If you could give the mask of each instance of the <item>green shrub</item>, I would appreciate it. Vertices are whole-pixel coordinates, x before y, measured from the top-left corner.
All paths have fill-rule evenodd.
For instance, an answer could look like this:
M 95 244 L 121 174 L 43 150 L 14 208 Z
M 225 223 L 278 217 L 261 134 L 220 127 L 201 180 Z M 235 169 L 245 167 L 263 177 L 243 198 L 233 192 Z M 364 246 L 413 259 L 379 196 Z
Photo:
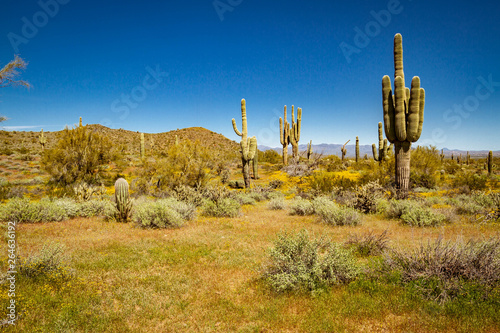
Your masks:
M 311 240 L 306 232 L 303 231 L 297 234 L 291 235 L 286 233 L 280 234 L 274 242 L 274 247 L 269 250 L 270 262 L 264 272 L 264 276 L 274 291 L 279 292 L 283 292 L 297 290 L 303 290 L 314 291 L 318 289 L 337 284 L 343 284 L 352 281 L 359 273 L 359 267 L 357 267 L 356 262 L 350 251 L 345 249 L 334 243 L 323 240 Z
M 350 207 L 343 207 L 324 197 L 318 197 L 313 200 L 313 206 L 315 214 L 319 215 L 322 221 L 328 224 L 340 226 L 348 225 L 353 226 L 361 224 L 361 216 L 359 212 L 354 209 Z
M 406 248 L 396 249 L 386 253 L 385 261 L 386 272 L 395 271 L 400 275 L 402 283 L 414 286 L 419 294 L 428 299 L 444 302 L 463 294 L 472 283 L 481 288 L 482 296 L 487 296 L 488 292 L 497 287 L 500 280 L 500 239 L 496 238 L 481 242 L 473 240 L 467 241 L 445 242 L 440 238 L 436 241 L 426 245 L 422 244 L 418 249 L 410 250 Z
M 20 258 L 18 268 L 20 275 L 30 278 L 35 279 L 43 277 L 55 277 L 59 280 L 66 280 L 70 278 L 75 274 L 64 264 L 68 261 L 68 257 L 64 253 L 64 245 L 55 243 L 45 243 L 38 253 L 31 253 L 25 258 Z
M 391 200 L 385 212 L 387 218 L 398 219 L 400 219 L 403 214 L 410 210 L 419 208 L 420 204 L 412 200 Z
M 355 197 L 354 208 L 364 213 L 372 213 L 376 212 L 377 208 L 377 201 L 383 197 L 383 189 L 380 185 L 378 181 L 374 181 L 365 184 L 361 186 L 357 186 L 355 190 Z
M 65 210 L 55 202 L 49 200 L 45 198 L 38 202 L 32 202 L 26 198 L 22 199 L 14 198 L 0 208 L 0 220 L 5 221 L 12 221 L 20 223 L 31 223 L 46 222 L 61 221 L 67 219 L 68 217 Z
M 464 188 L 464 192 L 477 191 L 482 191 L 487 189 L 487 185 L 488 177 L 487 175 L 479 175 L 475 173 L 465 171 L 463 172 L 457 172 L 452 181 L 453 187 L 458 188 Z
M 258 152 L 258 158 L 259 162 L 274 164 L 278 164 L 282 162 L 282 156 L 277 152 L 273 150 L 267 150 L 263 152 L 259 151 Z
M 286 206 L 285 199 L 282 197 L 276 197 L 278 198 L 271 199 L 269 203 L 268 204 L 268 209 L 273 210 L 282 210 L 286 208 Z
M 436 176 L 441 168 L 441 164 L 439 152 L 435 146 L 423 147 L 419 146 L 411 151 L 411 172 L 410 179 L 412 187 L 422 187 L 431 189 L 436 187 L 437 183 L 437 176 Z
M 290 211 L 290 215 L 294 215 L 305 216 L 314 214 L 314 209 L 312 204 L 311 201 L 300 198 L 296 198 L 290 203 L 289 207 Z
M 436 226 L 442 224 L 446 220 L 446 216 L 440 213 L 434 212 L 430 208 L 422 207 L 415 207 L 415 208 L 407 210 L 400 217 L 403 223 L 411 226 L 424 227 Z
M 157 201 L 146 201 L 136 205 L 132 217 L 133 221 L 142 227 L 159 228 L 174 228 L 182 226 L 184 224 L 184 220 L 179 212 L 172 207 L 171 203 L 166 202 L 162 199 Z
M 88 183 L 95 183 L 99 177 L 96 171 L 99 167 L 118 157 L 113 155 L 112 144 L 107 138 L 90 130 L 85 126 L 80 126 L 73 129 L 66 128 L 62 133 L 61 137 L 54 148 L 44 150 L 41 161 L 41 167 L 51 175 L 53 183 L 60 186 L 64 186 L 75 183 L 79 181 L 84 181 Z
M 344 177 L 340 177 L 331 172 L 315 171 L 305 178 L 305 184 L 311 191 L 322 194 L 328 194 L 332 192 L 335 188 L 350 189 L 354 188 L 356 186 L 356 182 L 352 180 L 348 179 Z
M 255 205 L 256 203 L 256 201 L 252 195 L 249 194 L 251 193 L 238 193 L 232 197 L 240 203 L 240 205 Z
M 204 216 L 219 217 L 235 217 L 239 214 L 240 206 L 239 202 L 234 199 L 230 198 L 223 198 L 216 201 L 210 200 L 206 201 L 202 207 L 202 213 Z

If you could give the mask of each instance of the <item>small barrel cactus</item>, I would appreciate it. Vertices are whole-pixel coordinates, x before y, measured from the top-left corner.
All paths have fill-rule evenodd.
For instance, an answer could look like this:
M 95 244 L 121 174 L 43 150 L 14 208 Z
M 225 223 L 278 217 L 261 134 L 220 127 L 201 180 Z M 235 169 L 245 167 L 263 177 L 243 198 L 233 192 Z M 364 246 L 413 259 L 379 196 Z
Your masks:
M 132 208 L 132 201 L 129 196 L 129 185 L 127 181 L 123 178 L 118 178 L 115 183 L 115 203 L 117 211 L 116 214 L 116 220 L 122 222 L 126 222 L 130 220 Z

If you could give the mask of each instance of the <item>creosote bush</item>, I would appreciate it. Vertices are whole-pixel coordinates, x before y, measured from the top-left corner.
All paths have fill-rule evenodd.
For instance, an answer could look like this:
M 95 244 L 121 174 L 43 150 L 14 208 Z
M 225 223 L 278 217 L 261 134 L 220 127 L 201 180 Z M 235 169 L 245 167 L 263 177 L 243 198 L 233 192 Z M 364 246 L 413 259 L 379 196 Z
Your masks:
M 484 241 L 471 240 L 467 242 L 459 241 L 454 242 L 450 241 L 445 242 L 440 238 L 434 242 L 421 245 L 418 249 L 410 250 L 406 248 L 394 249 L 387 253 L 384 262 L 387 271 L 395 271 L 399 273 L 401 282 L 406 285 L 413 286 L 417 293 L 426 298 L 443 303 L 451 299 L 462 296 L 472 288 L 480 292 L 485 298 L 494 288 L 498 288 L 500 280 L 500 239 L 494 238 Z
M 351 281 L 359 274 L 360 270 L 356 263 L 355 259 L 350 251 L 333 242 L 323 239 L 317 240 L 311 239 L 305 230 L 296 234 L 291 234 L 285 233 L 279 234 L 277 238 L 274 242 L 274 247 L 269 250 L 270 262 L 264 270 L 264 277 L 270 285 L 273 290 L 277 292 L 296 291 L 300 290 L 313 291 L 333 285 L 347 283 Z

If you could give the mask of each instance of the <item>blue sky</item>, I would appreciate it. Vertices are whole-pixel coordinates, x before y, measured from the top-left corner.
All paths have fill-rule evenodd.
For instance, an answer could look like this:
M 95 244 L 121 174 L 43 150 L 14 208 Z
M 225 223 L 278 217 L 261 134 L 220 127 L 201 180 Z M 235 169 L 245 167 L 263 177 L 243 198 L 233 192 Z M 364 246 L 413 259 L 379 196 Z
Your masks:
M 235 118 L 241 129 L 240 99 L 245 97 L 247 104 L 249 135 L 256 135 L 260 144 L 279 147 L 278 117 L 283 116 L 283 105 L 303 108 L 301 143 L 342 143 L 359 135 L 361 145 L 377 142 L 377 123 L 382 120 L 381 81 L 384 74 L 393 77 L 393 36 L 398 32 L 403 35 L 404 62 L 407 87 L 412 76 L 418 75 L 426 92 L 425 122 L 419 144 L 432 144 L 442 148 L 500 150 L 500 61 L 500 4 L 496 1 L 470 2 L 413 0 L 363 1 L 336 1 L 186 0 L 182 1 L 4 0 L 0 18 L 0 63 L 1 67 L 17 54 L 30 63 L 21 77 L 32 84 L 32 90 L 10 87 L 0 90 L 0 113 L 11 119 L 1 124 L 4 128 L 53 131 L 78 122 L 81 115 L 85 123 L 99 123 L 109 127 L 152 133 L 164 132 L 186 127 L 201 126 L 239 141 L 232 128 L 231 118 Z

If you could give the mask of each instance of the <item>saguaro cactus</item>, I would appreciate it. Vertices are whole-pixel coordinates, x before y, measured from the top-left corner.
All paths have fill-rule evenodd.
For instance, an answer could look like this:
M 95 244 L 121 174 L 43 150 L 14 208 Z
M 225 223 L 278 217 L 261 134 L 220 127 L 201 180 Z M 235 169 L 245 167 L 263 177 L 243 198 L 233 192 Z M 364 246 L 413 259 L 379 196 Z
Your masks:
M 297 108 L 297 121 L 295 121 L 294 112 L 294 107 L 292 104 L 292 126 L 290 132 L 290 142 L 292 145 L 292 155 L 294 159 L 298 158 L 299 149 L 298 148 L 298 144 L 300 139 L 301 125 L 301 120 L 302 110 L 301 108 Z
M 80 127 L 84 126 L 82 124 L 82 117 L 79 117 L 79 127 Z
M 466 158 L 466 165 L 469 166 L 470 164 L 470 156 L 469 151 L 467 151 Z
M 255 179 L 259 179 L 258 172 L 258 148 L 255 153 L 254 158 L 252 160 L 253 178 Z
M 240 144 L 241 148 L 242 162 L 242 168 L 243 176 L 246 188 L 250 188 L 250 181 L 249 162 L 252 161 L 257 153 L 257 140 L 255 136 L 248 138 L 247 122 L 246 109 L 246 102 L 244 98 L 241 101 L 242 125 L 242 131 L 240 132 L 237 127 L 234 117 L 232 120 L 233 129 L 237 135 L 242 137 Z
M 403 56 L 402 37 L 399 33 L 394 36 L 394 65 L 395 69 L 394 82 L 394 91 L 392 88 L 390 79 L 387 75 L 383 77 L 382 82 L 383 112 L 386 138 L 391 142 L 395 144 L 395 170 L 396 186 L 400 196 L 406 197 L 409 188 L 410 172 L 411 143 L 416 142 L 420 137 L 422 130 L 424 115 L 425 93 L 424 89 L 420 87 L 420 78 L 416 75 L 411 82 L 411 89 L 405 87 L 403 64 Z
M 342 161 L 344 161 L 346 153 L 347 153 L 347 151 L 345 147 L 350 140 L 348 140 L 343 146 L 341 149 L 342 157 Z
M 441 161 L 442 164 L 444 161 L 445 156 L 442 148 L 441 151 L 440 155 Z
M 487 159 L 487 166 L 488 174 L 490 175 L 492 174 L 493 164 L 493 155 L 492 151 L 489 151 Z
M 287 107 L 285 104 L 284 109 L 284 118 L 279 117 L 280 137 L 280 143 L 282 144 L 283 148 L 282 154 L 283 158 L 283 164 L 286 165 L 288 164 L 288 146 L 290 143 L 290 125 L 287 121 Z
M 46 138 L 44 136 L 43 131 L 43 127 L 41 130 L 41 133 L 39 137 L 39 141 L 42 147 L 42 150 L 44 150 L 46 142 Z
M 311 155 L 312 157 L 313 149 L 312 144 L 312 140 L 310 140 L 310 141 L 307 145 L 307 159 L 310 160 Z
M 375 144 L 372 144 L 372 148 L 373 158 L 374 160 L 379 162 L 380 163 L 388 159 L 388 153 L 392 148 L 392 143 L 388 146 L 388 140 L 383 138 L 382 129 L 382 123 L 380 122 L 379 121 L 378 126 L 379 148 L 377 153 L 377 148 Z
M 358 136 L 356 136 L 356 140 L 355 153 L 355 162 L 358 163 L 359 161 L 360 156 L 359 145 L 359 140 Z
M 129 186 L 127 181 L 123 178 L 118 178 L 115 183 L 114 188 L 115 186 L 115 203 L 117 211 L 115 217 L 119 221 L 125 222 L 129 220 L 131 215 L 132 207 L 132 201 L 129 196 Z
M 145 157 L 145 146 L 144 133 L 140 133 L 140 153 L 141 159 L 144 159 Z

